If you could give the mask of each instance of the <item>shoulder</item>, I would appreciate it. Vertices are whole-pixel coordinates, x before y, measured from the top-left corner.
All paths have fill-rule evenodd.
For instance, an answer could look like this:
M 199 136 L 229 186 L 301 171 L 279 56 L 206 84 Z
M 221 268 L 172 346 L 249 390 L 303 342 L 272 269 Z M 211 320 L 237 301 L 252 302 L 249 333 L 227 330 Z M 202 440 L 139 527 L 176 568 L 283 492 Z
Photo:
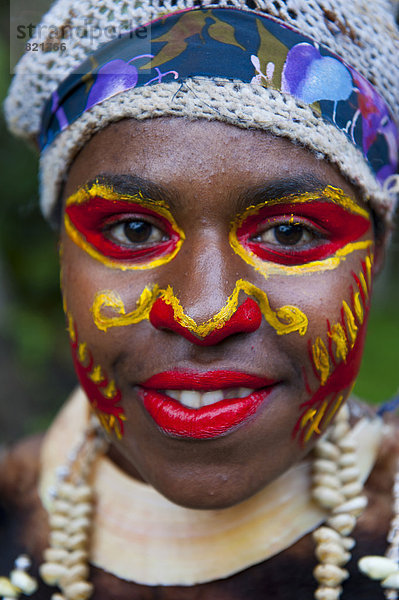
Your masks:
M 0 450 L 0 501 L 6 508 L 12 504 L 18 511 L 28 505 L 36 491 L 36 486 L 39 474 L 40 466 L 40 451 L 42 440 L 42 436 L 33 436 L 24 439 L 9 447 L 2 447 Z

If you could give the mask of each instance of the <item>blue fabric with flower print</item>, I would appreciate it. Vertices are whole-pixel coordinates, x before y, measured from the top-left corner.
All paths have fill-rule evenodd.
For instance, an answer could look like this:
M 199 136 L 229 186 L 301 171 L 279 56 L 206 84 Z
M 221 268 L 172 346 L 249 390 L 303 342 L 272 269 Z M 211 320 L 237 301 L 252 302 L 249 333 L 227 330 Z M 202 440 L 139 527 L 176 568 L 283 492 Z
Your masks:
M 362 153 L 381 184 L 398 170 L 399 132 L 387 105 L 371 83 L 326 48 L 274 19 L 258 13 L 230 8 L 199 9 L 195 8 L 177 12 L 153 21 L 139 30 L 148 32 L 145 37 L 128 33 L 102 46 L 60 84 L 45 106 L 39 143 L 42 149 L 51 144 L 58 134 L 90 108 L 123 91 L 173 80 L 183 83 L 188 78 L 197 77 L 220 78 L 269 87 L 291 95 L 309 105 L 326 120 L 341 130 Z

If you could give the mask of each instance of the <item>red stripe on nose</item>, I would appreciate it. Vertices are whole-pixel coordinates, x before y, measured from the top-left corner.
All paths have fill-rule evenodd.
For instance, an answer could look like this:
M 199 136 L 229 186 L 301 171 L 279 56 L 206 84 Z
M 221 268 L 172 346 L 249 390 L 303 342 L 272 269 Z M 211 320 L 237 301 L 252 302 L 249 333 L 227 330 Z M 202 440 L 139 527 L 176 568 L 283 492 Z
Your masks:
M 149 317 L 150 321 L 155 328 L 162 330 L 168 330 L 179 334 L 195 344 L 205 346 L 217 344 L 229 336 L 238 333 L 250 333 L 256 331 L 260 326 L 262 319 L 262 314 L 258 305 L 252 298 L 247 298 L 243 304 L 239 306 L 229 320 L 225 322 L 223 326 L 214 330 L 204 337 L 199 337 L 182 325 L 175 319 L 173 307 L 165 302 L 164 298 L 159 298 L 153 305 Z

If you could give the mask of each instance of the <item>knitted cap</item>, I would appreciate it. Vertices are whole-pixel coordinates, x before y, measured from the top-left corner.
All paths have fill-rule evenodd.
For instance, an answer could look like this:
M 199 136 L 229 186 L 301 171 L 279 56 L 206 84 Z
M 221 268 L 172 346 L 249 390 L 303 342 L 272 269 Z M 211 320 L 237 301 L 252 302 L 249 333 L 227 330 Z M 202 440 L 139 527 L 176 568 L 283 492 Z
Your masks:
M 194 75 L 181 80 L 160 80 L 154 85 L 124 89 L 91 105 L 59 132 L 43 150 L 41 160 L 41 205 L 45 216 L 51 217 L 71 162 L 82 147 L 94 134 L 109 123 L 125 118 L 143 119 L 160 116 L 180 116 L 224 121 L 240 127 L 263 129 L 297 142 L 336 165 L 349 180 L 360 188 L 364 198 L 385 221 L 389 221 L 393 213 L 398 181 L 390 177 L 379 178 L 371 167 L 366 152 L 352 143 L 348 132 L 355 127 L 356 116 L 345 126 L 335 124 L 335 104 L 332 122 L 324 119 L 319 105 L 299 94 L 288 93 L 288 86 L 256 85 L 257 76 L 248 82 L 232 77 Z M 389 112 L 390 124 L 399 123 L 399 34 L 395 19 L 398 3 L 393 0 L 258 0 L 224 0 L 216 3 L 209 0 L 200 0 L 201 8 L 228 7 L 271 16 L 273 21 L 301 34 L 312 40 L 314 52 L 319 44 L 346 64 L 359 88 L 370 82 L 384 110 L 374 111 L 375 106 L 366 106 L 367 97 L 359 98 L 359 114 L 368 112 L 362 126 L 363 147 L 370 145 L 370 137 L 384 134 L 391 172 L 397 170 L 398 137 L 396 128 L 384 132 Z M 58 98 L 56 91 L 59 85 L 94 52 L 110 43 L 110 26 L 116 37 L 165 15 L 200 5 L 197 0 L 141 0 L 137 2 L 125 0 L 58 0 L 44 17 L 32 41 L 39 41 L 38 52 L 27 52 L 20 61 L 5 104 L 6 117 L 10 128 L 15 134 L 30 140 L 38 140 L 43 110 L 50 97 Z M 268 76 L 261 73 L 259 62 L 252 56 L 253 74 L 266 80 Z M 51 51 L 51 45 L 62 42 L 64 36 L 66 44 L 62 52 Z M 43 32 L 47 30 L 52 33 L 43 41 Z M 370 125 L 373 133 L 366 133 Z

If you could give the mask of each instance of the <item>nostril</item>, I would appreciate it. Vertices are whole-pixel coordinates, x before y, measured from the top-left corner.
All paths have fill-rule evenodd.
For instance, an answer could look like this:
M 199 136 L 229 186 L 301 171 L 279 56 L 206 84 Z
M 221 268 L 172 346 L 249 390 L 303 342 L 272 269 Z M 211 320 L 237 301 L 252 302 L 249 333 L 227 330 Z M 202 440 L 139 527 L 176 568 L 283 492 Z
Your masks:
M 205 323 L 198 325 L 191 318 L 184 315 L 176 315 L 173 306 L 166 302 L 164 298 L 157 299 L 152 308 L 149 316 L 151 324 L 158 329 L 163 330 L 168 330 L 177 333 L 192 342 L 198 345 L 211 345 L 216 344 L 231 335 L 238 333 L 250 333 L 258 329 L 262 320 L 262 314 L 258 304 L 251 298 L 247 298 L 243 304 L 238 307 L 228 320 L 224 321 L 222 316 L 217 316 Z

